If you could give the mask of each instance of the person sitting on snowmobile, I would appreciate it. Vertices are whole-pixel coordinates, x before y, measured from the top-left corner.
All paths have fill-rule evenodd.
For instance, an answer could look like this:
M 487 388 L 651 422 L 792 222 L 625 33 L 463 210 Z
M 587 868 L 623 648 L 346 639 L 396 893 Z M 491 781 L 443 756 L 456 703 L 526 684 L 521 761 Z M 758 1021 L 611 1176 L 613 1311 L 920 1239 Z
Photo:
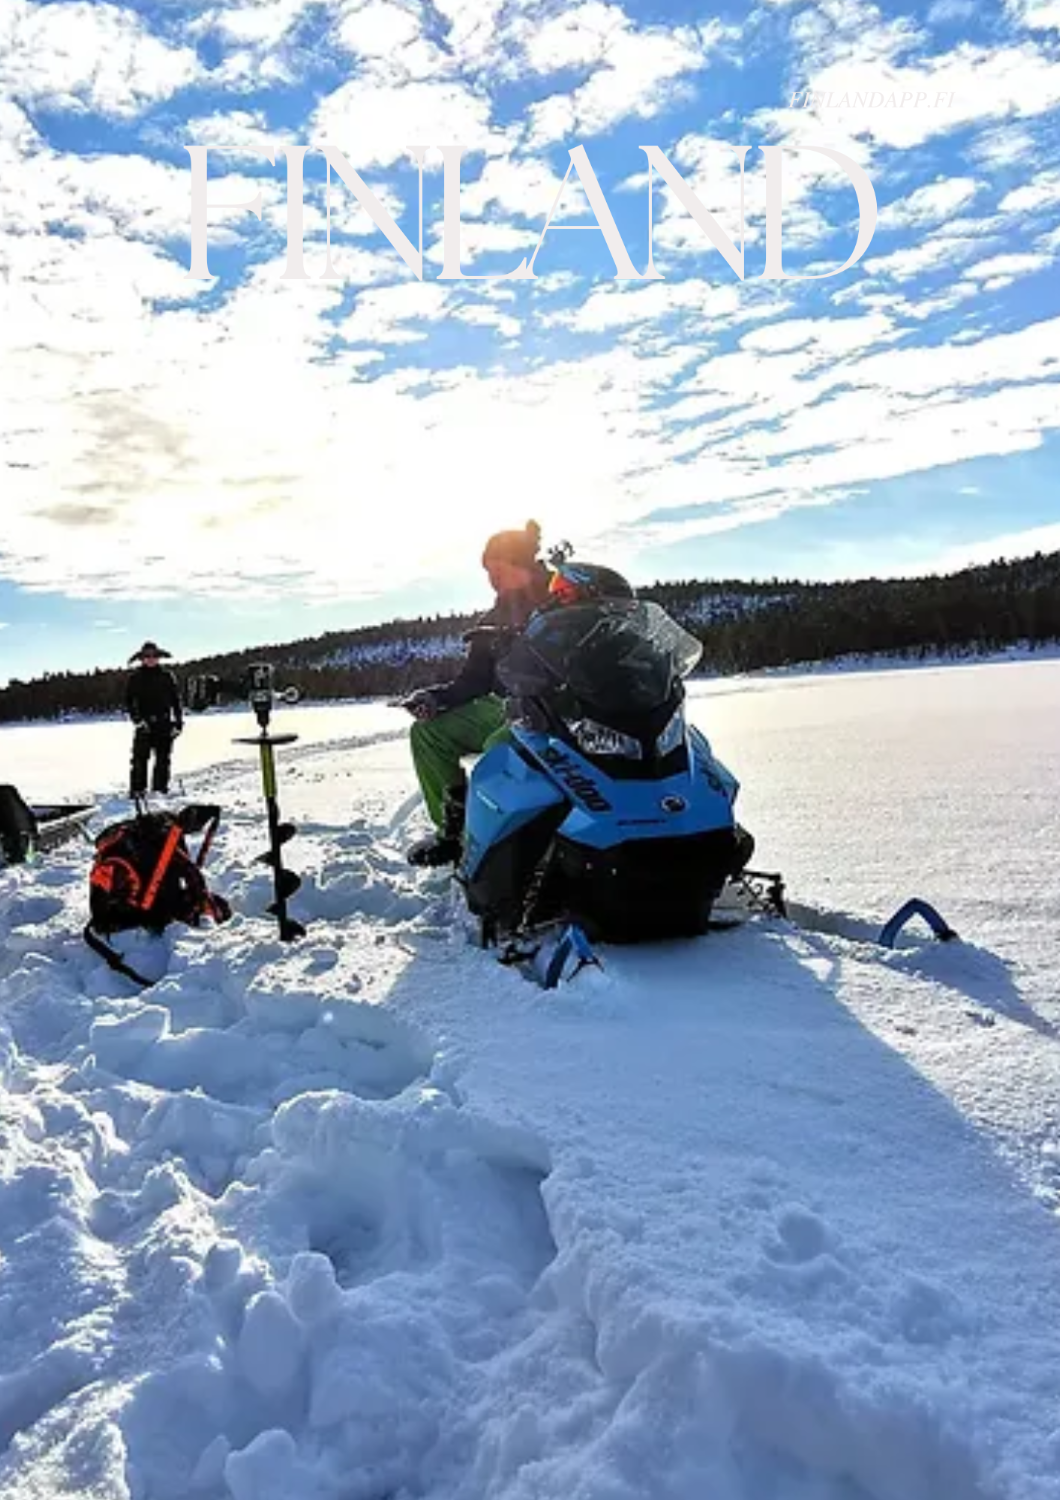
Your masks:
M 501 531 L 488 540 L 481 559 L 496 597 L 494 604 L 464 637 L 470 648 L 464 667 L 450 683 L 418 689 L 402 702 L 416 720 L 410 735 L 412 758 L 434 833 L 411 847 L 407 857 L 412 864 L 432 867 L 459 862 L 468 782 L 460 760 L 465 755 L 484 752 L 508 733 L 507 716 L 496 675 L 497 665 L 535 611 L 548 602 L 550 573 L 538 556 L 541 540 L 540 526 L 531 520 L 522 530 Z
M 171 657 L 171 652 L 161 650 L 154 641 L 147 641 L 128 660 L 140 663 L 129 676 L 126 691 L 126 709 L 134 725 L 134 733 L 130 772 L 130 797 L 135 798 L 146 792 L 148 761 L 153 751 L 152 790 L 164 795 L 168 792 L 173 741 L 183 731 L 183 712 L 178 684 L 173 672 L 161 666 L 161 657 Z

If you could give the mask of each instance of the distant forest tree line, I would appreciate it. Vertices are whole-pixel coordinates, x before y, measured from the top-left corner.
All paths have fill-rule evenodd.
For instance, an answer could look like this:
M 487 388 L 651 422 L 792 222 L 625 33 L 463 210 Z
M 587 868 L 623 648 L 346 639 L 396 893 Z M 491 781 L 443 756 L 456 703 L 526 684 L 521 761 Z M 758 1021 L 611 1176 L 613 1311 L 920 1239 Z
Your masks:
M 700 672 L 726 674 L 875 654 L 920 658 L 936 654 L 986 652 L 1025 642 L 1035 646 L 1060 641 L 1060 552 L 996 562 L 950 574 L 884 580 L 868 579 L 829 584 L 774 580 L 768 583 L 677 581 L 637 589 L 642 598 L 655 600 L 704 643 Z M 452 614 L 391 622 L 185 661 L 176 670 L 181 680 L 207 673 L 237 680 L 252 661 L 273 663 L 279 687 L 295 685 L 307 699 L 325 700 L 398 696 L 453 674 L 463 660 L 462 634 L 477 616 Z M 53 719 L 72 714 L 120 712 L 128 669 L 103 669 L 85 673 L 50 673 L 29 681 L 12 680 L 0 693 L 0 722 Z

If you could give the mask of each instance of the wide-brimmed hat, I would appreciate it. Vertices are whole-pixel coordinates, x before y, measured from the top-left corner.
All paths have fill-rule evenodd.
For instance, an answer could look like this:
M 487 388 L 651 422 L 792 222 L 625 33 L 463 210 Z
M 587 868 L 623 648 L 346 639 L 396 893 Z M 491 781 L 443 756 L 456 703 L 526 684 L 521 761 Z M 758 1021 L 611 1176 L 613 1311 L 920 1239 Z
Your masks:
M 141 660 L 146 656 L 151 655 L 160 658 L 170 658 L 172 653 L 160 648 L 154 641 L 145 641 L 141 647 L 129 657 L 129 662 Z

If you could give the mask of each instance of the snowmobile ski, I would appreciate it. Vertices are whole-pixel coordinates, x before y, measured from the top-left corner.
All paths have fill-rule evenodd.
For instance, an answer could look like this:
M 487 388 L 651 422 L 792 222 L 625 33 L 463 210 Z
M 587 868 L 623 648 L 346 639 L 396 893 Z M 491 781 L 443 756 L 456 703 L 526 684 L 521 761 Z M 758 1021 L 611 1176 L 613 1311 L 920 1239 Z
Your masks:
M 900 932 L 912 919 L 919 916 L 926 922 L 935 937 L 942 942 L 957 941 L 958 935 L 947 923 L 934 906 L 921 898 L 913 897 L 902 905 L 881 929 L 878 940 L 882 946 L 893 948 Z
M 14 785 L 0 785 L 0 866 L 35 863 L 39 856 L 79 836 L 91 843 L 87 825 L 99 812 L 99 804 L 30 804 L 25 801 Z
M 582 969 L 591 966 L 603 969 L 603 965 L 583 930 L 575 923 L 557 924 L 549 930 L 534 937 L 511 940 L 499 954 L 499 961 L 502 965 L 515 967 L 545 990 L 553 990 L 561 984 L 573 980 Z

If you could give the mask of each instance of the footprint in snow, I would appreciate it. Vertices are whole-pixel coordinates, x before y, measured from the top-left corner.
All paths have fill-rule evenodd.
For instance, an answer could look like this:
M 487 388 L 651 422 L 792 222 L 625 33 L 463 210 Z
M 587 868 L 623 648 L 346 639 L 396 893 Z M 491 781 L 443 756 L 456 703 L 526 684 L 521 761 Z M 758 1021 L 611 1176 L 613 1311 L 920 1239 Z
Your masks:
M 296 1095 L 315 1090 L 334 1090 L 373 1099 L 392 1098 L 430 1071 L 434 1054 L 433 1046 L 414 1028 L 375 1005 L 317 993 L 251 988 L 246 997 L 246 1015 L 229 1027 L 198 1026 L 175 1031 L 171 1009 L 158 1003 L 145 1004 L 117 1016 L 100 1017 L 90 1026 L 87 1067 L 172 1092 L 196 1091 L 225 1104 L 275 1107 Z
M 423 1492 L 440 1444 L 460 1448 L 452 1433 L 454 1413 L 470 1404 L 493 1360 L 522 1345 L 541 1321 L 532 1299 L 542 1273 L 556 1255 L 540 1188 L 549 1166 L 544 1144 L 530 1135 L 473 1115 L 436 1090 L 376 1103 L 338 1095 L 306 1094 L 282 1107 L 271 1122 L 271 1143 L 213 1209 L 220 1240 L 205 1254 L 185 1312 L 190 1346 L 141 1383 L 119 1419 L 126 1453 L 144 1494 L 170 1500 L 200 1492 L 256 1500 L 291 1500 L 314 1494 L 313 1458 L 326 1453 L 365 1478 L 364 1497 Z
M 776 1224 L 776 1237 L 767 1242 L 765 1249 L 770 1259 L 778 1262 L 798 1265 L 813 1260 L 832 1249 L 832 1237 L 826 1223 L 817 1215 L 801 1207 L 794 1207 L 781 1212 Z

